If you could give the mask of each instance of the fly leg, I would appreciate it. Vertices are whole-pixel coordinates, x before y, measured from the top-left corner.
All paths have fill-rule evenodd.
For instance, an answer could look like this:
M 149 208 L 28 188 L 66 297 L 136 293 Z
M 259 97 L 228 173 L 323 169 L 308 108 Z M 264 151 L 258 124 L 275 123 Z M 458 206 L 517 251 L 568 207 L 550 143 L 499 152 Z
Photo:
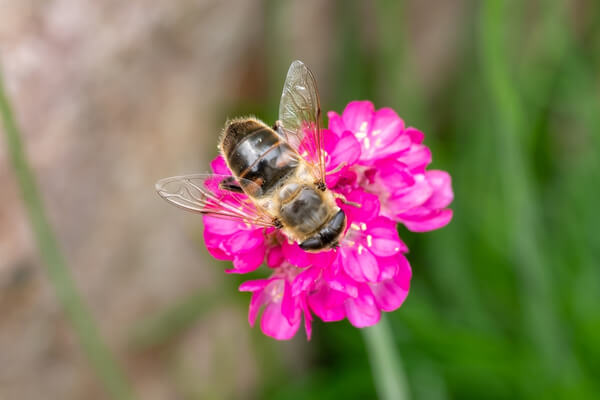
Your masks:
M 340 199 L 343 203 L 357 208 L 361 208 L 362 206 L 361 204 L 347 200 L 345 196 L 342 194 L 336 192 L 332 192 L 335 198 Z

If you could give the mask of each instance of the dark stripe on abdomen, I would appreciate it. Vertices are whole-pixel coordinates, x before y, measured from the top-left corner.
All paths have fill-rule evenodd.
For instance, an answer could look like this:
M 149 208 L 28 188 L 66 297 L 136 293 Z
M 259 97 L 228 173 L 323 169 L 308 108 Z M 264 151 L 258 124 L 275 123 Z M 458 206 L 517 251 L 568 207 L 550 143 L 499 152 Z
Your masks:
M 253 182 L 260 187 L 260 191 L 252 190 L 250 194 L 257 198 L 266 195 L 286 177 L 294 172 L 298 165 L 296 154 L 288 145 L 280 141 L 276 133 L 269 128 L 264 128 L 251 133 L 242 139 L 229 154 L 229 164 L 235 175 Z M 240 183 L 244 188 L 243 179 Z

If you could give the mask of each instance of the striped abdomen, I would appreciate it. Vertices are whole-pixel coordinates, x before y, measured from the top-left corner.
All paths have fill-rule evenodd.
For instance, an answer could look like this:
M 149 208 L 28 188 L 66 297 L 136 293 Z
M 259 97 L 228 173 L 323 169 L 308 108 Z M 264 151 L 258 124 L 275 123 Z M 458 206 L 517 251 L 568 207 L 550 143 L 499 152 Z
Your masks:
M 250 185 L 244 185 L 244 180 L 239 181 L 242 187 L 248 195 L 257 198 L 263 197 L 279 186 L 286 178 L 294 173 L 299 164 L 296 153 L 286 143 L 282 142 L 275 131 L 259 121 L 252 119 L 232 121 L 226 128 L 222 140 L 221 147 L 228 164 L 235 176 L 255 183 L 258 186 Z

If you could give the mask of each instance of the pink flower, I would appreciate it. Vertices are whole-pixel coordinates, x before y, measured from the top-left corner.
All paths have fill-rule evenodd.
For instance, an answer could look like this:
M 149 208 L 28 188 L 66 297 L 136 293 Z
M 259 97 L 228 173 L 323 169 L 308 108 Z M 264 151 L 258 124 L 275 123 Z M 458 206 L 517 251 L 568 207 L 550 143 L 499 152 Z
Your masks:
M 404 122 L 392 109 L 386 108 L 375 111 L 373 104 L 368 101 L 354 101 L 349 103 L 341 116 L 334 112 L 328 112 L 330 130 L 340 134 L 346 132 L 351 132 L 361 144 L 362 151 L 359 160 L 360 165 L 372 165 L 375 161 L 383 158 L 396 156 L 409 148 L 411 144 L 409 136 L 405 132 Z
M 454 198 L 449 174 L 443 171 L 426 170 L 432 159 L 430 150 L 423 144 L 424 134 L 414 128 L 405 128 L 404 123 L 392 109 L 375 110 L 373 104 L 368 101 L 356 101 L 348 104 L 341 116 L 333 112 L 327 113 L 330 119 L 329 128 L 340 136 L 350 131 L 361 143 L 362 153 L 354 170 L 360 178 L 359 185 L 371 193 L 378 193 L 381 205 L 381 214 L 395 221 L 403 223 L 409 230 L 420 232 L 438 229 L 449 223 L 452 217 L 452 210 L 446 208 Z
M 299 270 L 288 265 L 277 271 L 272 278 L 245 282 L 240 286 L 239 290 L 253 292 L 249 308 L 249 323 L 253 327 L 260 310 L 264 306 L 260 324 L 262 332 L 276 339 L 283 340 L 291 339 L 299 328 L 302 314 L 306 311 L 305 316 L 305 328 L 308 339 L 310 338 L 312 318 L 306 307 L 304 296 L 300 293 L 293 295 L 290 280 Z
M 210 254 L 217 259 L 232 261 L 234 268 L 227 270 L 228 273 L 246 273 L 256 270 L 263 262 L 267 248 L 265 240 L 266 229 L 251 225 L 235 220 L 228 220 L 204 215 L 204 240 Z M 222 156 L 218 156 L 211 164 L 214 172 L 223 175 L 232 175 Z M 223 193 L 223 201 L 227 202 L 227 192 L 219 190 L 216 186 L 212 188 L 215 192 Z M 233 206 L 237 205 L 230 199 Z
M 365 283 L 358 282 L 342 272 L 329 276 L 317 283 L 317 291 L 309 296 L 308 301 L 312 311 L 325 322 L 337 321 L 347 317 L 351 324 L 357 327 L 364 327 L 372 325 L 378 322 L 380 317 L 380 311 L 392 311 L 400 307 L 407 296 L 410 284 L 411 268 L 403 254 L 399 253 L 395 256 L 380 260 L 380 267 L 382 271 L 380 278 L 377 282 Z
M 265 238 L 263 232 L 263 228 L 257 229 L 240 222 L 225 220 L 209 216 L 204 216 L 204 239 L 209 253 L 214 257 L 220 260 L 224 260 L 233 261 L 234 268 L 226 271 L 232 273 L 246 273 L 256 270 L 263 262 L 266 251 Z
M 381 260 L 409 250 L 399 238 L 394 221 L 382 216 L 369 220 L 350 220 L 350 226 L 338 250 L 340 263 L 345 273 L 356 282 L 378 282 L 382 280 Z
M 347 229 L 337 249 L 315 253 L 305 252 L 278 230 L 204 216 L 206 246 L 215 258 L 233 261 L 233 268 L 226 272 L 245 273 L 255 270 L 264 263 L 270 272 L 270 278 L 244 282 L 239 290 L 252 292 L 249 310 L 249 321 L 252 326 L 259 317 L 261 330 L 268 336 L 282 340 L 293 338 L 303 321 L 309 339 L 314 315 L 326 322 L 347 319 L 356 327 L 371 326 L 379 321 L 382 312 L 392 312 L 402 305 L 409 291 L 412 268 L 404 255 L 409 251 L 398 235 L 396 224 L 401 222 L 410 230 L 419 232 L 437 229 L 449 223 L 453 212 L 447 208 L 453 198 L 450 175 L 443 171 L 426 169 L 431 162 L 431 151 L 423 144 L 424 134 L 413 128 L 407 128 L 395 112 L 387 108 L 376 110 L 370 101 L 356 101 L 349 104 L 341 115 L 329 112 L 329 129 L 322 130 L 327 176 L 326 183 L 329 189 L 345 198 L 347 202 L 337 201 L 347 216 Z M 231 175 L 223 159 L 220 155 L 210 164 L 216 174 Z M 230 201 L 224 192 L 223 201 Z M 306 142 L 307 148 L 314 145 Z

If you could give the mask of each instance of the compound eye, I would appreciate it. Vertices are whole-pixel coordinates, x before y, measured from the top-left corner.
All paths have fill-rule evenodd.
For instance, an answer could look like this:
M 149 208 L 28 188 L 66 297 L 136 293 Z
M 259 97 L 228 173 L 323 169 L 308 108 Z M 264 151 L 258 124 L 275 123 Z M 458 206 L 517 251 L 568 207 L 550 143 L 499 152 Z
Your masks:
M 340 209 L 332 219 L 328 226 L 328 228 L 332 230 L 335 234 L 336 235 L 340 235 L 338 234 L 342 233 L 345 228 L 346 224 L 346 217 L 344 212 Z
M 320 236 L 319 235 L 315 235 L 315 236 L 309 238 L 303 242 L 298 245 L 304 250 L 319 250 L 323 248 L 323 244 Z

